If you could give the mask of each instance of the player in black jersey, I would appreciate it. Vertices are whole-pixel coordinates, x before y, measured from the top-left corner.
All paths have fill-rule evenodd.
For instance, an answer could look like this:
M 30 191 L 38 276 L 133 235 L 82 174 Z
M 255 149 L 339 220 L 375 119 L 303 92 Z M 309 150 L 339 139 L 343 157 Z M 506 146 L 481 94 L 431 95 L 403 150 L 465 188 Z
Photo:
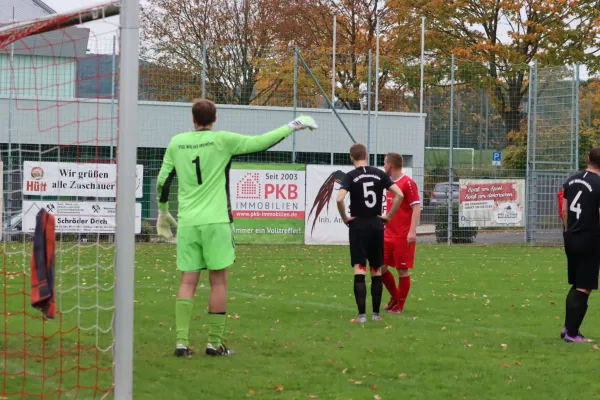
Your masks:
M 383 262 L 384 238 L 384 224 L 390 220 L 398 209 L 404 197 L 402 192 L 386 173 L 378 168 L 366 165 L 368 157 L 365 145 L 355 144 L 350 149 L 350 158 L 356 168 L 345 175 L 338 193 L 337 200 L 338 210 L 343 220 L 349 227 L 349 236 L 351 263 L 354 269 L 354 291 L 358 308 L 358 316 L 350 322 L 366 323 L 366 286 L 365 279 L 367 260 L 369 263 L 371 278 L 371 291 L 373 306 L 373 321 L 382 321 L 379 314 L 383 287 L 381 273 Z M 382 215 L 383 203 L 386 189 L 395 194 L 393 205 L 386 216 Z M 350 217 L 346 215 L 344 200 L 348 192 L 350 193 Z
M 588 157 L 588 166 L 586 170 L 577 173 L 570 177 L 563 186 L 564 198 L 562 214 L 564 226 L 564 240 L 565 250 L 568 262 L 568 281 L 572 286 L 567 296 L 565 324 L 560 336 L 567 342 L 589 342 L 579 331 L 588 307 L 588 299 L 592 290 L 598 289 L 598 281 L 600 258 L 600 146 L 591 150 Z

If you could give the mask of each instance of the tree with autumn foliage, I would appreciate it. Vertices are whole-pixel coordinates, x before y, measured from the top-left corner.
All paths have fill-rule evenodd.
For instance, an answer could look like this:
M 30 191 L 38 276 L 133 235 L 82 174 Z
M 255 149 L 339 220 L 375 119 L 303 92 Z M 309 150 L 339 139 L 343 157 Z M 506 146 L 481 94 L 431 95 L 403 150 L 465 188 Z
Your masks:
M 144 60 L 149 62 L 154 69 L 142 74 L 142 91 L 156 91 L 159 97 L 176 90 L 178 97 L 170 100 L 190 100 L 201 95 L 201 70 L 206 69 L 207 94 L 218 103 L 250 104 L 259 100 L 268 101 L 269 96 L 273 96 L 281 83 L 281 78 L 264 76 L 264 67 L 278 62 L 277 49 L 281 44 L 280 36 L 273 28 L 272 21 L 278 21 L 282 12 L 281 4 L 277 1 L 267 0 L 156 0 L 143 6 L 141 10 L 141 53 Z M 207 46 L 206 65 L 203 65 L 203 45 Z
M 528 91 L 528 72 L 530 63 L 537 61 L 540 68 L 547 66 L 560 66 L 578 63 L 585 65 L 591 71 L 598 71 L 600 67 L 596 37 L 599 33 L 600 11 L 600 0 L 551 1 L 543 0 L 395 0 L 389 5 L 405 11 L 396 14 L 399 18 L 394 30 L 394 42 L 414 52 L 415 38 L 419 38 L 419 27 L 414 22 L 419 15 L 427 16 L 427 48 L 431 55 L 448 59 L 451 53 L 465 65 L 467 61 L 483 66 L 482 75 L 472 74 L 473 82 L 487 82 L 494 105 L 504 121 L 506 132 L 518 131 L 523 117 L 522 102 Z
M 366 89 L 365 84 L 368 80 L 368 51 L 373 49 L 373 74 L 375 69 L 374 56 L 376 37 L 377 19 L 380 18 L 381 46 L 381 54 L 385 55 L 393 50 L 386 37 L 392 26 L 394 10 L 388 6 L 388 2 L 377 0 L 282 0 L 282 4 L 287 12 L 285 25 L 288 29 L 282 30 L 283 41 L 299 47 L 302 55 L 322 86 L 327 89 L 331 88 L 332 69 L 333 19 L 335 14 L 337 23 L 336 36 L 336 98 L 338 105 L 348 109 L 360 109 L 360 92 Z M 389 78 L 389 63 L 382 62 L 381 84 Z
M 594 77 L 582 83 L 580 91 L 580 115 L 582 120 L 588 128 L 593 127 L 600 130 L 600 78 Z

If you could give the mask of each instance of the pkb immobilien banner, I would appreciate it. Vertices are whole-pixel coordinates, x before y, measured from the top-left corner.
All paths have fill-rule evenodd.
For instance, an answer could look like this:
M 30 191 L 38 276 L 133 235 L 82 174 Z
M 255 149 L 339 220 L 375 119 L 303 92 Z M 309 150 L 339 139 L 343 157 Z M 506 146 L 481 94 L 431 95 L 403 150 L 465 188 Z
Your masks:
M 287 243 L 302 244 L 304 240 L 305 188 L 305 173 L 303 165 L 297 165 L 279 164 L 274 169 L 272 165 L 248 164 L 234 164 L 231 169 L 229 182 L 231 209 L 234 217 L 235 239 L 237 243 Z

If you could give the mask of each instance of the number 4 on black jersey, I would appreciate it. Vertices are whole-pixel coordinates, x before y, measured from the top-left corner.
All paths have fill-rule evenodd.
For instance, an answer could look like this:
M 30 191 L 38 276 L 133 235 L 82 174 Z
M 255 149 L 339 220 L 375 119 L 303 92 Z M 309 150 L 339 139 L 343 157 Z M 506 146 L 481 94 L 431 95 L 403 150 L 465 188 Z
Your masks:
M 564 185 L 564 198 L 567 203 L 567 231 L 572 233 L 581 234 L 587 233 L 588 234 L 600 235 L 600 176 L 589 171 L 581 171 L 570 177 Z

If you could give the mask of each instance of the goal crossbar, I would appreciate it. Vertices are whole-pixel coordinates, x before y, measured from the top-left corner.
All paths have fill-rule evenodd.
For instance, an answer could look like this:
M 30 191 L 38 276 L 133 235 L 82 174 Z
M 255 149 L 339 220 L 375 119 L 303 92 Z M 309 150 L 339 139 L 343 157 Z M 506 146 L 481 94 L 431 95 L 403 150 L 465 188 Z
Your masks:
M 78 25 L 119 15 L 121 6 L 119 2 L 111 2 L 106 4 L 57 14 L 52 14 L 38 19 L 6 24 L 0 28 L 0 48 L 3 48 L 12 43 L 26 37 Z

